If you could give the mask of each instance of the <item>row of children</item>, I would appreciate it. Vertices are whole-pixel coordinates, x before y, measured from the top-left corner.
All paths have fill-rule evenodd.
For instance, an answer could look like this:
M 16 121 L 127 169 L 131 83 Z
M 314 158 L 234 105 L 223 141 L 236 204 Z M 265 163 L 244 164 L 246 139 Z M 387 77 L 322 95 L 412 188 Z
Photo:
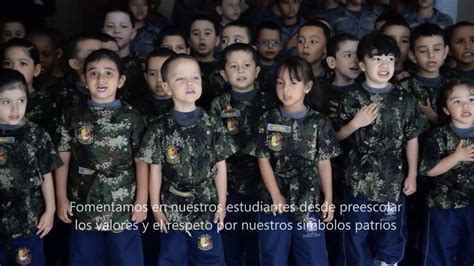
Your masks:
M 57 210 L 62 221 L 79 223 L 93 224 L 93 230 L 73 230 L 70 246 L 70 265 L 93 265 L 98 262 L 121 265 L 133 258 L 132 265 L 141 265 L 141 246 L 138 232 L 120 231 L 97 232 L 97 226 L 110 221 L 122 223 L 131 219 L 138 223 L 145 218 L 144 212 L 71 212 L 69 201 L 81 204 L 133 204 L 140 206 L 146 205 L 149 186 L 151 206 L 178 204 L 197 204 L 255 203 L 259 200 L 279 206 L 319 203 L 319 189 L 323 191 L 322 202 L 330 206 L 333 200 L 329 160 L 342 152 L 335 139 L 344 140 L 343 166 L 336 164 L 334 171 L 346 170 L 333 181 L 344 183 L 345 189 L 335 185 L 335 194 L 342 191 L 345 204 L 378 204 L 396 202 L 404 206 L 405 199 L 400 190 L 408 195 L 414 192 L 417 169 L 416 136 L 428 133 L 421 110 L 435 126 L 442 123 L 437 117 L 445 113 L 450 114 L 450 125 L 434 130 L 435 138 L 426 138 L 423 172 L 429 175 L 443 175 L 430 196 L 430 220 L 424 247 L 427 265 L 448 264 L 455 260 L 472 261 L 468 235 L 444 229 L 444 218 L 468 228 L 472 214 L 471 163 L 472 139 L 472 83 L 447 76 L 457 84 L 440 79 L 440 69 L 448 52 L 442 31 L 434 25 L 422 25 L 410 37 L 409 57 L 419 66 L 414 76 L 394 86 L 389 85 L 400 50 L 392 39 L 374 33 L 364 37 L 359 45 L 356 37 L 345 35 L 334 36 L 327 44 L 329 29 L 321 22 L 308 22 L 297 31 L 297 54 L 305 60 L 289 57 L 275 69 L 277 83 L 255 81 L 264 71 L 258 65 L 257 52 L 247 45 L 230 45 L 235 42 L 252 42 L 249 28 L 230 24 L 221 36 L 227 46 L 223 52 L 221 67 L 214 63 L 209 74 L 200 75 L 207 65 L 202 61 L 211 61 L 219 29 L 205 17 L 199 17 L 191 26 L 189 38 L 199 64 L 191 57 L 175 55 L 168 50 L 158 50 L 147 56 L 145 76 L 153 97 L 145 97 L 133 106 L 141 107 L 148 101 L 164 108 L 150 107 L 154 117 L 147 119 L 148 133 L 142 138 L 145 126 L 138 113 L 124 102 L 137 99 L 127 96 L 125 101 L 117 101 L 116 88 L 120 94 L 128 78 L 117 55 L 103 50 L 89 54 L 107 44 L 95 36 L 83 36 L 74 43 L 74 57 L 68 62 L 77 72 L 78 81 L 68 94 L 59 88 L 64 116 L 57 131 L 50 113 L 39 107 L 45 118 L 42 127 L 50 127 L 64 165 L 56 171 Z M 24 198 L 27 182 L 12 182 L 19 172 L 8 172 L 2 205 L 8 233 L 2 255 L 7 257 L 18 250 L 15 258 L 41 258 L 41 242 L 29 233 L 37 224 L 42 236 L 50 230 L 52 209 L 50 173 L 61 164 L 49 139 L 34 140 L 44 133 L 31 123 L 22 121 L 26 99 L 29 110 L 34 99 L 33 77 L 40 73 L 36 48 L 17 39 L 6 44 L 3 66 L 21 71 L 25 81 L 11 73 L 6 73 L 4 91 L 18 94 L 5 96 L 8 114 L 2 124 L 18 125 L 2 129 L 2 161 L 7 169 L 39 169 L 40 173 L 21 175 L 35 184 L 31 198 Z M 215 229 L 206 231 L 189 230 L 190 238 L 183 232 L 170 231 L 162 236 L 159 263 L 165 265 L 186 264 L 188 259 L 195 264 L 222 264 L 225 253 L 227 265 L 239 264 L 244 252 L 250 261 L 260 260 L 265 265 L 286 265 L 290 243 L 294 246 L 296 264 L 326 264 L 324 232 L 255 230 L 253 237 L 260 247 L 248 246 L 245 252 L 236 248 L 242 246 L 235 234 L 223 232 L 224 245 Z M 390 264 L 402 259 L 406 236 L 403 230 L 404 210 L 398 212 L 378 213 L 344 213 L 344 221 L 351 223 L 386 220 L 395 221 L 397 230 L 381 230 L 371 233 L 374 253 L 369 250 L 367 242 L 369 232 L 343 231 L 342 248 L 328 248 L 328 252 L 343 251 L 342 262 L 351 265 L 371 265 L 374 256 Z M 472 23 L 459 23 L 451 32 L 449 44 L 459 70 L 472 69 Z M 153 212 L 157 221 L 179 223 L 211 220 L 222 223 L 226 212 L 183 213 L 170 210 Z M 258 40 L 257 46 L 274 64 L 281 42 L 278 28 L 262 28 L 258 38 L 267 33 L 272 37 Z M 274 216 L 261 213 L 258 218 L 260 222 L 313 223 L 319 220 L 315 213 L 298 211 Z M 161 38 L 168 47 L 189 51 L 185 39 L 178 33 Z M 325 54 L 328 66 L 336 70 L 334 79 L 328 82 L 321 67 Z M 42 210 L 38 195 L 41 183 L 46 209 L 44 217 L 28 212 Z M 255 221 L 255 213 L 240 214 L 248 217 L 233 217 L 230 212 L 227 219 Z M 208 96 L 202 110 L 194 104 L 201 94 Z M 355 81 L 362 69 L 366 81 L 360 86 Z M 46 158 L 36 158 L 38 146 L 45 150 Z M 267 193 L 258 191 L 261 174 Z M 26 129 L 39 131 L 25 133 L 33 139 L 18 135 Z M 313 106 L 329 116 L 331 121 L 313 110 Z M 329 222 L 334 215 L 328 211 L 323 219 Z M 28 222 L 18 223 L 18 217 L 28 217 Z M 444 94 L 439 89 L 444 83 L 448 85 Z M 160 119 L 156 117 L 171 109 L 170 113 Z M 28 150 L 17 153 L 12 147 Z M 406 151 L 407 166 L 401 154 Z M 32 257 L 20 255 L 35 251 Z M 225 190 L 225 173 L 229 184 Z M 225 124 L 217 123 L 219 115 Z M 458 148 L 459 139 L 465 140 Z M 285 208 L 276 208 L 276 214 Z

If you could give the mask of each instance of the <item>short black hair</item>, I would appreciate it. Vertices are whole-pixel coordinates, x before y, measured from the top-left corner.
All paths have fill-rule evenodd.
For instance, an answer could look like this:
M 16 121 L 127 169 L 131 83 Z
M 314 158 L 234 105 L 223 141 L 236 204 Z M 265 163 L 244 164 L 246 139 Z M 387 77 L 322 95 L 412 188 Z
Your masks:
M 411 29 L 409 25 L 404 17 L 398 14 L 392 14 L 388 19 L 384 25 L 380 28 L 380 32 L 383 33 L 388 28 L 392 26 L 401 26 L 407 28 L 411 33 Z
M 374 25 L 374 29 L 375 31 L 375 27 L 376 23 L 383 21 L 387 22 L 388 21 L 399 16 L 401 16 L 400 15 L 392 11 L 393 12 L 386 12 L 379 15 L 375 21 Z
M 88 64 L 92 62 L 96 62 L 103 59 L 107 59 L 110 60 L 115 63 L 116 66 L 120 75 L 125 75 L 125 67 L 123 62 L 118 54 L 108 49 L 101 48 L 90 53 L 87 57 L 84 62 L 83 73 L 86 74 Z
M 100 40 L 102 43 L 107 42 L 114 42 L 118 44 L 116 39 L 109 35 L 105 33 L 98 33 L 97 36 Z
M 36 37 L 45 37 L 49 38 L 52 42 L 54 46 L 54 49 L 61 48 L 64 46 L 65 38 L 63 34 L 63 33 L 58 30 L 50 28 L 46 29 L 40 29 L 31 31 L 26 34 L 26 39 L 30 39 Z
M 196 16 L 194 16 L 189 25 L 187 34 L 190 35 L 191 31 L 191 27 L 193 23 L 197 21 L 201 21 L 201 20 L 210 22 L 213 26 L 216 34 L 216 36 L 220 36 L 220 26 L 218 22 L 212 16 L 205 14 L 200 14 Z
M 470 22 L 466 21 L 461 21 L 445 29 L 445 38 L 447 44 L 451 43 L 453 37 L 454 31 L 458 29 L 459 28 L 469 26 L 474 26 L 474 24 Z
M 268 29 L 278 31 L 281 40 L 281 32 L 282 30 L 280 25 L 273 21 L 264 21 L 257 26 L 257 29 L 255 33 L 255 40 L 259 40 L 258 39 L 262 30 L 264 29 Z
M 221 57 L 220 62 L 221 69 L 225 69 L 225 64 L 227 63 L 228 57 L 232 52 L 241 51 L 247 52 L 251 54 L 256 66 L 258 65 L 258 54 L 254 47 L 249 44 L 241 43 L 233 43 L 225 48 L 222 53 Z
M 246 31 L 249 38 L 249 43 L 252 44 L 253 44 L 253 37 L 251 28 L 246 24 L 238 20 L 230 22 L 223 27 L 222 32 L 227 28 L 230 27 L 235 27 L 244 28 Z
M 18 71 L 11 69 L 0 69 L 0 93 L 4 92 L 5 91 L 18 88 L 23 91 L 27 96 L 28 94 L 28 89 L 27 83 L 24 76 Z M 18 84 L 21 86 L 12 86 L 16 84 Z
M 327 44 L 327 56 L 330 56 L 335 57 L 337 52 L 339 51 L 340 43 L 347 41 L 357 41 L 358 43 L 359 39 L 358 40 L 357 36 L 347 33 L 342 33 L 334 36 L 330 38 Z
M 359 42 L 357 50 L 358 61 L 363 61 L 365 56 L 371 58 L 378 55 L 387 55 L 392 54 L 395 58 L 399 58 L 400 52 L 395 40 L 391 37 L 383 34 L 379 32 L 373 32 L 364 36 Z
M 88 40 L 96 40 L 102 42 L 102 39 L 99 34 L 85 33 L 80 33 L 73 36 L 69 39 L 66 51 L 66 59 L 76 58 L 77 54 L 77 47 L 80 42 Z
M 5 55 L 8 49 L 12 48 L 17 47 L 23 48 L 27 50 L 29 55 L 32 59 L 35 65 L 40 64 L 40 54 L 36 46 L 28 40 L 19 38 L 14 38 L 9 40 L 8 40 L 5 44 L 3 48 L 3 54 Z
M 442 28 L 435 24 L 431 23 L 425 23 L 416 27 L 413 31 L 410 37 L 410 50 L 413 51 L 415 50 L 415 44 L 418 39 L 422 37 L 431 37 L 438 36 L 442 38 L 446 46 L 446 41 L 444 40 L 444 36 Z
M 155 47 L 160 47 L 162 44 L 164 39 L 168 36 L 177 36 L 181 37 L 186 45 L 186 47 L 189 47 L 189 43 L 187 41 L 187 37 L 180 27 L 174 25 L 170 25 L 165 27 L 160 31 L 154 44 Z
M 190 60 L 196 63 L 200 69 L 198 61 L 192 56 L 185 54 L 177 54 L 167 59 L 164 63 L 161 69 L 161 74 L 163 81 L 167 82 L 168 80 L 168 75 L 169 69 L 171 64 L 176 61 L 182 59 Z
M 132 28 L 132 29 L 135 28 L 135 20 L 133 15 L 130 10 L 122 8 L 111 8 L 105 11 L 102 22 L 102 27 L 104 27 L 105 19 L 108 14 L 118 12 L 123 13 L 129 16 L 131 22 Z
M 148 54 L 145 61 L 145 71 L 148 71 L 148 64 L 150 59 L 156 57 L 171 57 L 177 55 L 175 52 L 167 48 L 157 48 Z
M 330 36 L 330 28 L 323 22 L 317 19 L 314 19 L 307 22 L 306 21 L 303 25 L 302 24 L 298 30 L 298 34 L 302 28 L 305 27 L 318 27 L 322 29 L 327 42 L 329 40 Z

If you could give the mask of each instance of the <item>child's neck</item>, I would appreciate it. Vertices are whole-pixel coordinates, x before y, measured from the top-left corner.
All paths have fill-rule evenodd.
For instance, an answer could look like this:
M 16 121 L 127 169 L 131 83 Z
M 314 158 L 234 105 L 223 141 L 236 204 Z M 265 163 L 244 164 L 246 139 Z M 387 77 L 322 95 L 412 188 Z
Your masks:
M 130 55 L 130 49 L 129 45 L 126 45 L 122 47 L 119 52 L 119 56 L 122 58 L 124 58 Z
M 434 72 L 428 72 L 420 70 L 420 71 L 417 72 L 417 75 L 424 78 L 436 78 L 440 76 L 440 74 L 439 70 Z
M 340 87 L 347 86 L 353 84 L 355 80 L 353 79 L 351 79 L 344 75 L 340 74 L 337 71 L 335 74 L 335 78 L 332 84 L 332 85 Z
M 93 103 L 102 105 L 105 104 L 109 104 L 115 102 L 117 99 L 116 100 L 115 95 L 113 99 L 98 99 L 95 97 L 91 95 L 90 98 L 90 99 Z
M 395 70 L 396 72 L 400 72 L 404 70 L 403 67 L 403 63 L 405 62 L 401 61 L 397 61 L 396 65 L 395 66 Z
M 275 64 L 275 60 L 274 59 L 268 60 L 267 60 L 262 57 L 260 57 L 260 64 L 266 66 L 273 66 Z
M 196 110 L 197 107 L 196 107 L 195 103 L 183 103 L 174 101 L 174 110 L 178 111 L 179 112 L 191 112 L 195 110 Z
M 375 89 L 381 89 L 385 88 L 389 85 L 391 84 L 389 82 L 383 83 L 374 83 L 369 80 L 366 80 L 365 82 L 368 87 Z
M 325 1 L 325 3 L 324 4 L 327 9 L 333 9 L 337 8 L 339 4 L 338 1 L 328 0 L 330 1 Z
M 159 100 L 166 100 L 172 98 L 168 95 L 161 96 L 154 93 L 153 94 L 152 93 L 153 97 Z
M 235 92 L 240 93 L 245 93 L 250 92 L 254 90 L 254 84 L 253 84 L 249 87 L 244 89 L 236 88 L 232 86 L 232 90 Z
M 202 62 L 213 62 L 214 60 L 213 53 L 208 54 L 210 55 L 203 55 L 195 54 L 194 57 L 195 57 L 197 61 Z
M 322 73 L 323 70 L 322 69 L 320 61 L 321 62 L 320 60 L 318 61 L 313 64 L 312 65 L 312 70 L 314 78 L 315 78 L 319 77 Z
M 303 104 L 305 103 L 301 103 L 300 105 L 294 105 L 290 106 L 282 105 L 281 108 L 287 113 L 294 113 L 307 111 L 307 107 Z
M 282 19 L 283 25 L 287 26 L 291 26 L 297 23 L 298 21 L 298 16 L 293 17 L 295 18 L 286 18 L 282 17 Z
M 458 61 L 457 64 L 456 69 L 463 71 L 467 71 L 472 70 L 474 69 L 474 61 L 468 64 L 464 64 Z
M 434 10 L 432 6 L 425 8 L 420 8 L 418 12 L 418 16 L 423 19 L 428 19 L 432 18 L 434 14 Z
M 362 4 L 358 4 L 350 3 L 351 2 L 347 3 L 346 7 L 349 11 L 358 12 L 356 11 L 361 11 L 362 7 Z
M 135 29 L 137 30 L 142 28 L 145 27 L 146 23 L 145 24 L 145 20 L 141 20 L 139 21 L 135 21 Z

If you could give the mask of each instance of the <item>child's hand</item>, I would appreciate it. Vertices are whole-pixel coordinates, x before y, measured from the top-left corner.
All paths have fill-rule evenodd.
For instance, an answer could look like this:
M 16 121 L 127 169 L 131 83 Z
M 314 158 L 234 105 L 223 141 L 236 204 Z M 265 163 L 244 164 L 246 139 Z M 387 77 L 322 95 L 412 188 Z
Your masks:
M 169 222 L 165 213 L 160 210 L 157 211 L 154 211 L 153 213 L 155 220 L 156 221 L 160 223 L 160 232 L 163 233 L 168 233 L 167 226 L 169 223 Z
M 371 124 L 377 118 L 378 114 L 378 108 L 377 104 L 373 103 L 371 105 L 365 106 L 358 111 L 354 117 L 351 122 L 354 126 L 354 127 L 358 129 L 359 128 L 365 127 Z
M 419 103 L 419 106 L 422 111 L 427 117 L 430 123 L 435 124 L 437 123 L 438 119 L 438 114 L 433 110 L 431 102 L 429 98 L 426 99 L 426 100 L 426 105 L 422 103 Z
M 411 194 L 415 193 L 417 189 L 416 176 L 416 175 L 414 176 L 409 176 L 405 179 L 404 183 L 403 192 L 406 196 L 410 196 Z
M 474 161 L 474 143 L 463 147 L 464 143 L 464 140 L 461 140 L 457 146 L 455 151 L 452 155 L 456 156 L 458 162 L 465 161 Z
M 42 238 L 48 234 L 52 228 L 53 227 L 54 219 L 54 211 L 48 212 L 47 210 L 41 217 L 37 226 L 38 232 L 37 230 L 36 235 L 40 235 L 40 238 Z
M 322 217 L 324 222 L 329 222 L 333 220 L 334 216 L 334 210 L 332 206 L 331 207 L 332 203 L 331 201 L 324 201 L 322 208 L 323 212 L 322 213 L 323 216 Z
M 214 223 L 218 224 L 217 225 L 217 232 L 221 231 L 224 227 L 224 219 L 226 215 L 226 210 L 224 207 L 220 206 L 219 206 L 218 210 L 215 212 L 214 219 Z
M 399 81 L 408 77 L 410 77 L 410 76 L 409 72 L 405 71 L 404 71 L 400 72 L 400 73 L 396 75 L 396 79 Z
M 147 215 L 147 204 L 140 203 L 136 202 L 134 205 L 134 209 L 132 213 L 132 217 L 131 218 L 132 222 L 137 223 L 143 222 L 146 219 Z
M 272 196 L 272 203 L 273 201 L 272 208 L 272 212 L 274 216 L 278 213 L 278 214 L 282 214 L 284 212 L 284 208 L 286 204 L 286 200 L 284 196 L 279 193 L 278 194 L 278 195 Z
M 329 112 L 328 117 L 333 118 L 337 117 L 337 112 L 339 105 L 337 102 L 333 101 L 329 101 Z
M 62 199 L 58 199 L 57 202 L 57 215 L 61 221 L 62 221 L 69 224 L 70 223 L 72 222 L 70 218 L 68 218 L 73 216 L 73 214 L 69 200 L 66 198 Z

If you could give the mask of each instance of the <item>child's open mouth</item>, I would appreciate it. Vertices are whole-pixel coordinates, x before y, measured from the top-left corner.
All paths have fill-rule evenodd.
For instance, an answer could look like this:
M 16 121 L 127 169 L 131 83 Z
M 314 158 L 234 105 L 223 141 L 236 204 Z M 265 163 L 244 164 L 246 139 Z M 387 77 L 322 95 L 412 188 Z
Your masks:
M 472 116 L 472 113 L 469 111 L 467 111 L 463 110 L 461 114 L 461 117 L 468 117 Z

